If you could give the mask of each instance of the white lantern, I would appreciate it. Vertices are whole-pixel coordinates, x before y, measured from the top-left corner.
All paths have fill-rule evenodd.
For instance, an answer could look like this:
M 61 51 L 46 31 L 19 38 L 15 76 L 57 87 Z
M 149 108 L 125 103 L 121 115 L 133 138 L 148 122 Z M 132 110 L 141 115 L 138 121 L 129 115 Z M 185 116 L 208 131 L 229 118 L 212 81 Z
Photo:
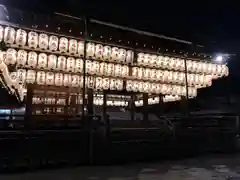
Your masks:
M 163 56 L 158 56 L 157 59 L 156 66 L 162 68 L 163 68 L 163 64 L 164 58 Z
M 57 64 L 57 68 L 58 70 L 65 71 L 66 67 L 66 57 L 62 56 L 59 56 L 58 59 Z
M 96 89 L 99 90 L 103 89 L 103 81 L 102 83 L 103 79 L 101 77 L 97 77 L 96 80 Z
M 200 62 L 196 62 L 196 67 L 197 65 L 196 72 L 201 73 L 202 73 L 202 63 Z
M 157 80 L 157 70 L 155 69 L 153 69 L 149 72 L 151 72 L 150 75 L 151 76 L 151 80 L 155 80 L 153 81 Z
M 138 79 L 142 79 L 143 77 L 144 68 L 138 68 L 138 73 L 137 77 Z
M 107 71 L 107 75 L 110 76 L 114 76 L 114 64 L 110 63 L 108 63 L 108 64 L 107 68 L 108 67 Z
M 47 55 L 44 53 L 40 53 L 38 57 L 38 68 L 43 68 L 44 70 L 47 66 L 47 62 L 48 64 L 47 59 Z
M 13 44 L 15 40 L 15 30 L 14 29 L 10 27 L 6 27 L 4 31 L 4 42 L 8 44 Z
M 80 56 L 84 56 L 84 41 L 79 41 L 78 44 L 78 53 Z
M 193 70 L 193 61 L 189 60 L 186 62 L 187 67 L 187 71 L 192 72 Z
M 81 84 L 79 84 L 80 77 L 77 75 L 73 75 L 72 78 L 72 83 L 71 83 L 73 87 L 77 87 Z
M 90 74 L 93 73 L 93 62 L 89 60 L 86 60 L 85 64 L 86 66 L 86 73 Z
M 222 72 L 224 76 L 228 76 L 229 74 L 229 69 L 226 65 L 222 65 Z
M 10 75 L 11 80 L 15 82 L 17 81 L 17 72 L 11 72 Z
M 37 84 L 42 85 L 44 85 L 46 82 L 46 76 L 45 72 L 41 71 L 37 72 L 37 80 L 36 78 Z
M 104 46 L 103 52 L 103 56 L 104 60 L 110 60 L 111 56 L 111 47 L 109 46 Z
M 3 40 L 4 36 L 4 29 L 1 25 L 0 27 L 0 42 Z
M 26 70 L 22 69 L 18 69 L 17 74 L 17 78 L 19 83 L 24 84 L 26 80 Z
M 163 57 L 162 67 L 168 69 L 169 67 L 169 59 L 170 61 L 169 57 L 165 56 L 166 57 Z
M 72 81 L 71 77 L 72 76 L 68 74 L 64 74 L 63 81 L 63 85 L 66 86 L 71 86 Z
M 94 81 L 94 77 L 90 76 L 88 76 L 87 79 L 87 87 L 91 89 L 95 88 L 94 87 L 95 82 Z
M 116 80 L 114 79 L 110 79 L 110 90 L 116 90 L 115 83 Z
M 107 90 L 108 88 L 109 90 L 109 85 L 110 83 L 109 78 L 103 78 L 102 85 L 103 85 L 103 89 Z
M 125 65 L 123 66 L 122 67 L 122 77 L 128 77 L 129 75 L 129 67 Z
M 151 57 L 150 64 L 152 67 L 156 67 L 157 66 L 157 62 L 158 56 L 156 55 L 152 55 Z
M 138 53 L 137 62 L 139 65 L 143 65 L 144 63 L 145 57 L 144 53 Z
M 174 72 L 170 71 L 169 70 L 167 78 L 167 82 L 171 83 L 172 81 L 173 83 L 173 73 Z
M 99 62 L 95 61 L 93 63 L 93 70 L 94 68 L 93 73 L 95 74 L 99 74 L 100 72 L 100 66 Z
M 207 67 L 207 74 L 212 74 L 212 64 L 210 62 Z
M 80 76 L 79 81 L 80 88 L 81 87 L 83 87 L 83 76 Z
M 17 64 L 21 66 L 25 66 L 25 65 L 27 61 L 27 52 L 23 50 L 19 50 L 17 54 Z
M 132 70 L 132 74 L 133 78 L 137 78 L 138 76 L 138 67 L 133 67 Z
M 139 92 L 143 92 L 144 88 L 144 81 L 143 83 L 142 81 L 138 83 L 139 87 L 138 85 L 138 90 Z
M 25 46 L 27 39 L 27 34 L 25 30 L 19 29 L 18 28 L 16 35 L 16 44 L 19 46 Z
M 125 62 L 126 56 L 127 53 L 125 49 L 119 49 L 119 53 L 118 60 L 121 62 Z
M 128 50 L 126 54 L 126 63 L 132 63 L 134 58 L 134 54 L 132 50 Z
M 48 56 L 48 69 L 52 69 L 53 70 L 57 69 L 57 56 L 56 55 L 52 55 L 52 54 Z
M 168 69 L 176 69 L 176 62 L 174 58 L 170 58 L 169 60 L 169 64 Z
M 35 68 L 37 64 L 37 53 L 32 51 L 33 52 L 29 52 L 28 55 L 28 62 L 27 60 L 28 67 L 30 67 Z
M 147 66 L 150 65 L 151 55 L 149 54 L 144 54 L 144 58 L 143 65 Z
M 39 36 L 39 48 L 45 50 L 49 49 L 48 48 L 49 42 L 49 38 L 47 34 L 41 33 Z
M 133 91 L 133 81 L 129 80 L 126 82 L 126 90 L 129 91 Z
M 115 67 L 115 76 L 120 77 L 122 72 L 121 73 L 122 69 L 122 66 L 120 64 L 116 64 Z
M 38 34 L 36 32 L 32 32 L 32 31 L 28 33 L 28 46 L 31 48 L 36 49 L 38 45 Z
M 197 72 L 197 62 L 193 61 L 192 64 L 192 72 Z
M 95 44 L 93 43 L 87 43 L 86 48 L 86 54 L 88 58 L 94 57 L 95 49 Z
M 75 72 L 77 73 L 81 73 L 83 68 L 83 60 L 81 59 L 76 59 L 75 62 Z
M 143 71 L 143 75 L 144 79 L 149 79 L 150 77 L 150 69 L 146 68 L 144 68 Z
M 58 37 L 56 36 L 50 36 L 49 43 L 49 49 L 52 51 L 57 51 L 58 49 Z
M 17 59 L 17 51 L 14 49 L 11 48 L 7 50 L 6 57 L 6 61 L 5 61 L 7 65 L 12 65 L 16 63 Z
M 103 45 L 99 44 L 97 44 L 95 50 L 95 55 L 97 59 L 102 59 L 103 55 Z
M 58 86 L 62 86 L 63 82 L 63 74 L 61 73 L 56 73 L 55 76 L 55 85 Z
M 77 54 L 78 50 L 78 44 L 77 40 L 73 39 L 72 38 L 69 42 L 69 53 L 71 54 L 75 54 L 73 55 Z
M 150 89 L 150 84 L 148 82 L 144 82 L 143 87 L 143 91 L 148 93 Z
M 122 90 L 123 88 L 123 80 L 117 79 L 115 82 L 115 86 L 117 90 Z
M 102 75 L 106 75 L 107 73 L 107 63 L 102 62 L 101 64 L 100 62 L 100 74 Z
M 118 48 L 117 47 L 113 47 L 112 50 L 111 54 L 111 58 L 113 61 L 117 61 L 118 60 L 119 52 Z
M 46 84 L 49 85 L 54 85 L 54 79 L 55 81 L 54 74 L 53 72 L 47 72 L 46 75 Z
M 71 57 L 68 57 L 67 60 L 67 68 L 66 68 L 68 72 L 74 72 L 75 66 L 75 59 Z
M 35 83 L 36 73 L 34 70 L 29 70 L 28 69 L 27 74 L 26 82 L 31 84 Z
M 61 37 L 59 40 L 59 51 L 62 53 L 66 53 L 68 50 L 68 39 L 64 37 Z
M 133 81 L 133 92 L 137 92 L 138 90 L 139 85 L 138 81 Z

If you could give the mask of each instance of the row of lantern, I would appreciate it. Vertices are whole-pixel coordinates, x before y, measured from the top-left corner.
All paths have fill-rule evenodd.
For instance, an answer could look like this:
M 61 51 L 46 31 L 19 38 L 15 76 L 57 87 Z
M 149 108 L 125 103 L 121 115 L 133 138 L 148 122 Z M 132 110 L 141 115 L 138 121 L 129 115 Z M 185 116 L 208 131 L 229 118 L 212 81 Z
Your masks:
M 127 80 L 126 83 L 126 89 L 127 91 L 140 92 L 148 93 L 161 94 L 174 95 L 185 96 L 186 94 L 186 87 L 184 86 L 177 85 L 163 84 L 151 83 L 147 82 L 143 82 L 137 81 Z M 188 92 L 189 96 L 197 97 L 197 89 L 192 87 L 188 87 Z
M 124 107 L 128 106 L 128 101 L 122 100 L 107 100 L 106 103 L 107 106 L 117 106 Z M 93 105 L 102 106 L 103 104 L 103 98 L 94 98 L 93 103 L 95 104 Z
M 159 81 L 163 82 L 181 84 L 185 84 L 185 73 L 183 72 L 176 72 L 170 71 L 164 70 L 166 71 L 161 70 L 144 68 L 133 67 L 132 70 L 132 76 L 137 79 L 141 79 L 155 81 Z M 209 86 L 211 85 L 211 81 L 213 77 L 209 75 L 189 74 L 188 72 L 187 77 L 189 86 L 190 85 L 197 85 L 205 87 L 205 86 Z
M 183 71 L 185 70 L 184 59 L 177 58 L 173 58 L 166 56 L 160 56 L 141 53 L 140 53 L 138 54 L 137 63 L 140 65 L 161 68 L 166 69 L 179 71 Z M 188 72 L 206 74 L 210 74 L 218 76 L 228 76 L 228 68 L 226 65 L 209 63 L 205 62 L 194 61 L 190 60 L 186 60 L 187 70 Z
M 164 103 L 177 101 L 181 100 L 181 96 L 175 95 L 167 95 L 163 96 L 163 101 Z M 154 98 L 150 98 L 148 99 L 148 103 L 149 105 L 158 104 L 160 102 L 160 98 L 158 97 L 152 97 Z M 135 106 L 138 107 L 145 105 L 143 104 L 143 100 L 137 100 L 139 101 L 135 101 Z
M 39 33 L 32 31 L 28 33 L 22 29 L 15 30 L 14 28 L 10 27 L 6 27 L 5 29 L 0 25 L 0 41 L 4 40 L 8 44 L 15 44 L 19 46 L 24 46 L 27 44 L 29 48 L 35 49 L 39 48 L 43 50 L 58 51 L 62 53 L 68 53 L 75 55 L 84 56 L 84 41 L 78 41 L 75 39 L 70 39 L 70 40 L 65 37 L 58 37 L 54 35 L 49 36 L 44 33 L 37 34 Z M 109 60 L 129 63 L 133 63 L 133 51 L 129 50 L 128 51 L 122 48 L 112 47 L 108 46 L 104 46 L 101 44 L 95 44 L 90 42 L 86 44 L 86 56 L 88 57 L 95 58 L 103 60 Z

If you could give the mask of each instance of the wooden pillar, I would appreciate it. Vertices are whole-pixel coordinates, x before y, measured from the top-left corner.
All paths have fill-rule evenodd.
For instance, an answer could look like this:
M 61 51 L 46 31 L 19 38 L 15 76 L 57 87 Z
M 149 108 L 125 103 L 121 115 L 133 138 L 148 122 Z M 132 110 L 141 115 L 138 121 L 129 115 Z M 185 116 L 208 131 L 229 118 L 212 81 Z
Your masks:
M 143 95 L 143 109 L 144 107 L 143 112 L 143 119 L 144 121 L 148 121 L 149 120 L 148 115 L 148 95 L 149 94 L 145 93 Z
M 32 109 L 33 111 L 32 107 L 33 93 L 33 87 L 32 85 L 28 85 L 27 88 L 26 104 L 25 110 L 24 125 L 25 129 L 27 129 L 31 128 L 32 114 Z

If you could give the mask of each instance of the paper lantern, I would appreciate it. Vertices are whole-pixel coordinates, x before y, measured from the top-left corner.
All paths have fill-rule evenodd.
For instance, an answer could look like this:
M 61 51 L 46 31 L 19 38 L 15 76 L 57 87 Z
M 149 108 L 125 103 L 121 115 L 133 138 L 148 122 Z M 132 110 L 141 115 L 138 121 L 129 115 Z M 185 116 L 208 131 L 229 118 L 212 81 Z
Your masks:
M 169 60 L 169 64 L 168 69 L 176 69 L 176 60 L 174 58 L 170 58 Z
M 143 91 L 148 93 L 150 89 L 150 84 L 148 82 L 144 82 L 143 87 Z
M 93 64 L 93 69 L 94 67 L 93 73 L 96 74 L 100 74 L 100 63 L 96 61 L 94 61 Z
M 137 92 L 138 90 L 139 85 L 138 87 L 138 81 L 133 81 L 132 84 L 133 82 L 132 90 L 133 92 Z
M 56 55 L 52 55 L 52 54 L 48 56 L 48 69 L 56 70 L 57 68 L 57 56 Z
M 36 49 L 38 45 L 38 34 L 35 32 L 32 31 L 28 33 L 28 46 L 31 48 Z
M 87 59 L 85 63 L 86 67 L 86 73 L 90 74 L 93 73 L 93 65 L 92 61 L 88 60 Z
M 153 81 L 157 80 L 157 70 L 156 69 L 152 69 L 150 72 L 150 73 L 151 80 L 155 80 Z
M 74 72 L 75 70 L 75 59 L 71 57 L 68 57 L 67 60 L 67 65 L 66 70 L 69 72 Z
M 200 62 L 196 62 L 196 67 L 197 65 L 196 72 L 201 73 L 202 73 L 202 63 Z
M 0 28 L 0 43 L 4 38 L 4 29 L 1 25 Z
M 49 85 L 54 85 L 55 78 L 54 77 L 54 73 L 52 72 L 47 72 L 46 75 L 46 84 Z
M 103 79 L 101 77 L 97 77 L 96 80 L 96 85 L 95 86 L 96 90 L 100 90 L 103 89 L 103 81 L 102 83 Z
M 55 76 L 55 82 L 54 82 L 56 86 L 62 86 L 63 82 L 63 74 L 61 73 L 56 73 Z
M 197 62 L 193 61 L 192 64 L 192 72 L 197 72 Z
M 17 72 L 11 72 L 10 75 L 11 80 L 14 82 L 18 81 L 17 80 Z
M 113 61 L 117 61 L 118 59 L 119 53 L 119 49 L 117 47 L 113 47 L 111 53 L 111 58 Z
M 109 78 L 103 78 L 102 85 L 103 83 L 103 88 L 104 90 L 108 90 L 109 88 L 110 81 Z
M 148 66 L 150 64 L 151 56 L 150 54 L 144 54 L 144 58 L 143 65 Z
M 72 78 L 72 84 L 71 82 L 72 86 L 73 87 L 79 87 L 80 84 L 79 83 L 80 77 L 77 75 L 73 75 Z
M 137 62 L 139 65 L 143 65 L 144 63 L 145 58 L 144 53 L 138 53 Z
M 150 64 L 152 67 L 156 67 L 157 66 L 157 62 L 158 56 L 156 55 L 152 55 L 150 60 Z
M 50 36 L 49 41 L 49 49 L 52 51 L 57 51 L 58 49 L 58 37 L 56 36 Z
M 27 61 L 27 52 L 23 50 L 19 50 L 17 54 L 17 64 L 21 66 L 25 66 L 25 65 Z
M 208 63 L 204 62 L 203 64 L 202 62 L 202 73 L 207 73 L 208 67 Z
M 115 83 L 116 80 L 114 79 L 110 79 L 110 90 L 116 90 Z
M 59 41 L 59 51 L 62 53 L 66 53 L 68 50 L 68 39 L 64 37 L 61 37 Z
M 83 76 L 80 76 L 79 79 L 79 85 L 82 89 L 83 85 Z
M 10 27 L 6 27 L 4 31 L 4 42 L 8 44 L 13 44 L 15 40 L 15 33 L 16 33 L 14 29 Z
M 95 55 L 97 59 L 102 59 L 103 57 L 103 45 L 99 44 L 97 44 L 95 50 Z
M 75 62 L 75 72 L 78 73 L 82 73 L 83 71 L 83 60 L 81 59 L 76 59 Z
M 127 53 L 125 49 L 119 49 L 119 53 L 118 60 L 121 62 L 125 62 L 126 56 Z
M 186 62 L 187 67 L 187 71 L 192 72 L 193 70 L 193 61 L 189 60 Z
M 74 55 L 77 54 L 78 50 L 78 44 L 77 40 L 73 39 L 72 38 L 69 42 L 69 53 Z
M 87 43 L 86 48 L 86 55 L 89 59 L 90 58 L 94 57 L 95 49 L 95 44 L 93 43 Z
M 169 69 L 169 64 L 170 58 L 168 56 L 164 56 L 166 57 L 163 57 L 162 67 L 166 69 Z
M 94 77 L 90 76 L 88 76 L 87 79 L 87 86 L 88 88 L 93 89 L 94 87 L 95 82 L 94 79 L 95 81 Z
M 66 57 L 62 56 L 59 56 L 58 59 L 57 64 L 57 68 L 58 70 L 65 71 L 66 67 Z
M 39 43 L 39 48 L 43 50 L 47 50 L 48 48 L 49 42 L 49 38 L 47 34 L 41 33 L 39 36 L 39 41 L 38 39 Z
M 44 85 L 46 82 L 46 75 L 44 71 L 41 71 L 37 72 L 37 80 L 36 78 L 37 84 L 42 85 Z
M 226 65 L 222 65 L 222 72 L 224 76 L 228 76 L 229 74 L 229 69 Z
M 134 55 L 134 54 L 132 50 L 128 50 L 126 54 L 126 63 L 133 63 Z
M 150 69 L 146 68 L 144 68 L 143 71 L 143 78 L 145 79 L 149 79 L 150 77 Z
M 101 64 L 100 62 L 100 74 L 105 75 L 107 74 L 107 63 L 102 62 Z
M 114 64 L 110 63 L 108 63 L 107 70 L 107 75 L 110 76 L 114 76 Z
M 36 73 L 34 70 L 28 70 L 27 73 L 26 82 L 30 84 L 31 84 L 35 83 Z
M 129 67 L 125 65 L 123 66 L 122 67 L 122 77 L 128 77 L 129 75 Z
M 132 70 L 132 76 L 133 78 L 137 78 L 138 76 L 138 67 L 133 67 Z
M 6 53 L 6 59 L 5 63 L 8 65 L 12 65 L 16 63 L 17 59 L 17 51 L 15 49 L 9 48 Z
M 129 80 L 126 82 L 126 90 L 130 92 L 133 90 L 133 81 Z
M 123 80 L 117 79 L 116 78 L 115 85 L 116 89 L 118 90 L 122 90 L 123 88 Z
M 64 74 L 63 79 L 63 85 L 66 86 L 71 86 L 72 81 L 71 76 L 70 74 Z
M 212 64 L 208 63 L 207 68 L 207 74 L 212 74 Z
M 120 64 L 116 64 L 115 67 L 115 76 L 120 77 L 122 72 L 121 73 L 122 69 L 122 66 Z
M 110 60 L 111 58 L 111 47 L 109 46 L 104 46 L 103 51 L 103 56 L 104 60 Z
M 19 29 L 18 29 L 16 33 L 16 44 L 19 46 L 25 46 L 27 39 L 27 34 L 25 30 Z
M 78 55 L 82 57 L 84 56 L 84 41 L 79 41 L 78 44 Z
M 36 52 L 32 51 L 28 53 L 28 57 L 27 66 L 30 67 L 35 68 L 37 64 L 37 57 L 38 57 Z
M 38 57 L 38 66 L 37 64 L 38 68 L 40 68 L 45 69 L 47 66 L 47 62 L 48 64 L 47 59 L 47 55 L 44 53 L 40 53 Z
M 26 79 L 26 70 L 22 69 L 18 69 L 17 72 L 17 79 L 19 83 L 24 84 Z
M 173 73 L 174 72 L 170 71 L 169 70 L 167 78 L 167 82 L 171 83 L 172 81 L 173 83 Z

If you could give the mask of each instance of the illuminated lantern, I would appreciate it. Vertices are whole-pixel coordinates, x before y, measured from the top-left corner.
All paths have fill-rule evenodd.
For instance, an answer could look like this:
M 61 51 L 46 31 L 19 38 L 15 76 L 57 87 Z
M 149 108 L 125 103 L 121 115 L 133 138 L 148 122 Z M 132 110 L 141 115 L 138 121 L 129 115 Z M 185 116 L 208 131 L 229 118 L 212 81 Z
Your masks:
M 140 82 L 138 83 L 139 87 L 138 88 L 139 92 L 143 92 L 144 88 L 143 90 L 144 86 L 144 83 L 142 82 Z
M 150 64 L 152 67 L 156 67 L 157 65 L 157 57 L 158 59 L 157 55 L 152 55 L 151 57 Z
M 129 67 L 125 65 L 123 66 L 122 67 L 122 77 L 128 77 L 129 75 Z
M 187 67 L 187 71 L 192 72 L 193 70 L 193 61 L 189 60 L 186 62 Z
M 42 85 L 44 85 L 46 82 L 46 76 L 45 72 L 41 71 L 37 72 L 37 80 L 36 78 L 37 84 Z
M 112 76 L 114 75 L 114 64 L 110 63 L 108 63 L 108 64 L 107 68 L 108 66 L 107 71 L 107 75 Z
M 57 51 L 58 49 L 58 37 L 56 36 L 50 36 L 49 43 L 49 49 L 52 51 Z
M 137 77 L 138 79 L 142 79 L 143 75 L 143 73 L 144 69 L 142 68 L 138 68 L 138 72 Z
M 6 27 L 4 31 L 4 42 L 8 44 L 13 44 L 15 40 L 15 33 L 16 33 L 14 29 L 10 27 Z
M 111 47 L 109 46 L 104 46 L 103 52 L 103 56 L 104 60 L 110 60 L 111 58 Z
M 222 65 L 222 72 L 224 76 L 228 76 L 229 74 L 229 69 L 226 65 Z
M 126 57 L 126 53 L 127 53 L 125 49 L 119 49 L 119 53 L 118 60 L 121 62 L 125 62 Z
M 80 87 L 83 87 L 83 76 L 80 76 L 79 81 Z
M 59 41 L 59 51 L 62 53 L 66 53 L 68 50 L 68 39 L 64 37 L 61 37 Z
M 16 33 L 16 44 L 19 46 L 25 46 L 27 39 L 27 34 L 25 30 L 19 29 L 18 29 Z
M 35 68 L 37 64 L 37 57 L 38 57 L 36 52 L 32 52 L 34 51 L 28 53 L 28 59 L 27 63 L 28 67 L 30 67 Z
M 94 68 L 93 73 L 95 74 L 99 74 L 100 72 L 100 66 L 99 62 L 95 61 L 92 63 L 94 64 L 93 67 Z
M 162 67 L 168 69 L 169 67 L 169 57 L 165 56 L 164 58 L 163 56 L 163 60 Z
M 91 73 L 93 72 L 92 68 L 93 70 L 92 66 L 92 62 L 90 60 L 86 60 L 86 64 L 85 62 L 86 68 L 86 73 L 90 74 Z
M 133 91 L 133 81 L 129 80 L 126 82 L 126 90 L 129 91 Z
M 120 64 L 116 64 L 115 67 L 115 76 L 120 77 L 122 72 L 121 73 L 122 69 L 122 66 Z
M 101 64 L 100 62 L 100 74 L 105 75 L 107 74 L 107 63 L 102 62 Z
M 118 60 L 119 52 L 118 48 L 117 47 L 113 47 L 111 53 L 111 59 L 115 61 Z
M 150 69 L 146 68 L 144 69 L 143 70 L 143 75 L 144 79 L 149 79 L 150 77 Z
M 176 63 L 174 58 L 170 58 L 169 60 L 169 64 L 168 69 L 176 69 Z
M 63 79 L 63 85 L 66 86 L 71 86 L 72 81 L 71 77 L 72 76 L 68 74 L 64 74 Z
M 18 69 L 17 72 L 17 79 L 19 83 L 24 84 L 26 79 L 26 70 L 22 69 Z
M 78 48 L 78 44 L 77 40 L 73 39 L 72 38 L 69 42 L 69 53 L 71 54 L 75 54 L 73 55 L 77 54 Z
M 38 68 L 43 68 L 44 70 L 47 66 L 47 55 L 44 53 L 40 53 L 38 57 Z
M 188 78 L 188 82 L 191 86 L 194 82 L 194 75 L 192 74 L 188 74 L 187 80 Z
M 95 55 L 97 59 L 102 59 L 103 53 L 103 45 L 99 44 L 97 44 L 95 50 Z
M 56 73 L 55 76 L 55 85 L 58 86 L 62 86 L 63 82 L 63 74 L 61 73 Z
M 49 85 L 54 85 L 54 79 L 55 81 L 54 74 L 53 72 L 47 72 L 46 75 L 46 84 Z
M 31 48 L 36 49 L 38 45 L 38 34 L 36 32 L 32 32 L 32 31 L 28 33 L 28 46 Z
M 164 60 L 163 56 L 158 56 L 157 59 L 156 66 L 162 68 L 163 68 L 163 58 Z
M 115 82 L 115 86 L 117 90 L 122 90 L 123 88 L 123 81 L 119 79 L 118 78 Z
M 0 27 L 0 42 L 3 40 L 4 36 L 4 29 L 1 25 Z
M 143 87 L 143 91 L 145 92 L 149 92 L 150 88 L 150 84 L 148 82 L 144 82 Z
M 83 60 L 81 59 L 76 59 L 75 62 L 75 71 L 76 73 L 80 73 L 84 71 L 82 71 L 83 69 Z
M 175 68 L 175 70 L 180 70 L 181 68 L 181 60 L 177 58 L 175 61 L 176 61 Z
M 49 49 L 48 48 L 49 43 L 49 39 L 47 34 L 41 33 L 39 36 L 39 41 L 38 39 L 39 43 L 39 48 L 45 50 Z
M 115 83 L 116 80 L 114 79 L 110 79 L 110 90 L 116 90 Z
M 25 66 L 25 65 L 27 61 L 27 52 L 23 50 L 19 50 L 17 54 L 17 64 L 21 66 Z
M 192 64 L 192 72 L 197 72 L 197 64 L 198 66 L 197 62 L 193 61 Z
M 183 59 L 179 59 L 180 63 L 180 70 L 183 71 L 185 70 L 185 60 Z M 186 64 L 187 66 L 187 63 Z
M 66 57 L 62 56 L 59 56 L 58 59 L 57 64 L 57 68 L 58 70 L 65 71 L 66 67 Z
M 128 50 L 126 54 L 126 63 L 132 63 L 133 61 L 134 55 L 133 51 L 129 50 Z
M 16 63 L 17 59 L 17 51 L 14 49 L 11 48 L 7 50 L 6 55 L 6 61 L 5 61 L 7 65 L 12 65 Z
M 222 66 L 221 65 L 217 65 L 217 69 L 216 72 L 217 70 L 217 74 L 220 78 L 222 75 Z
M 15 82 L 17 81 L 17 72 L 11 72 L 10 75 L 11 80 Z
M 79 41 L 78 44 L 78 55 L 82 57 L 83 55 L 84 57 L 84 41 Z
M 87 43 L 86 48 L 86 54 L 88 58 L 94 57 L 95 49 L 95 44 L 93 43 Z
M 72 78 L 72 83 L 71 83 L 73 87 L 77 87 L 81 84 L 79 84 L 80 77 L 77 75 L 73 75 Z
M 133 92 L 137 92 L 138 90 L 138 82 L 137 81 L 133 81 L 133 85 L 132 88 Z
M 144 53 L 138 53 L 137 62 L 139 65 L 143 65 L 144 63 L 144 58 L 145 60 Z
M 110 82 L 108 78 L 103 78 L 102 85 L 103 83 L 103 89 L 107 90 L 108 88 L 109 90 L 109 86 Z
M 156 79 L 157 81 L 157 70 L 156 69 L 152 69 L 151 72 L 151 79 L 155 81 Z
M 138 67 L 133 67 L 132 70 L 132 76 L 135 78 L 139 77 L 138 76 Z
M 150 63 L 151 55 L 149 54 L 144 54 L 144 58 L 143 65 L 148 66 Z
M 170 71 L 169 70 L 167 78 L 167 82 L 171 82 L 169 83 L 173 82 L 173 73 L 174 72 Z
M 31 84 L 35 83 L 36 73 L 34 70 L 28 70 L 27 73 L 26 82 Z
M 48 68 L 48 69 L 52 69 L 53 70 L 57 69 L 57 56 L 56 55 L 52 55 L 52 54 L 48 56 L 48 66 L 47 64 Z
M 96 80 L 96 88 L 97 90 L 101 90 L 103 87 L 103 85 L 102 82 L 103 84 L 102 79 L 101 77 L 97 77 Z
M 212 64 L 208 63 L 207 68 L 207 74 L 211 74 L 212 72 Z
M 67 67 L 66 68 L 68 72 L 74 72 L 75 66 L 75 59 L 71 57 L 68 57 L 67 60 Z
M 202 73 L 202 63 L 200 62 L 196 62 L 196 67 L 197 65 L 196 72 L 201 73 Z

